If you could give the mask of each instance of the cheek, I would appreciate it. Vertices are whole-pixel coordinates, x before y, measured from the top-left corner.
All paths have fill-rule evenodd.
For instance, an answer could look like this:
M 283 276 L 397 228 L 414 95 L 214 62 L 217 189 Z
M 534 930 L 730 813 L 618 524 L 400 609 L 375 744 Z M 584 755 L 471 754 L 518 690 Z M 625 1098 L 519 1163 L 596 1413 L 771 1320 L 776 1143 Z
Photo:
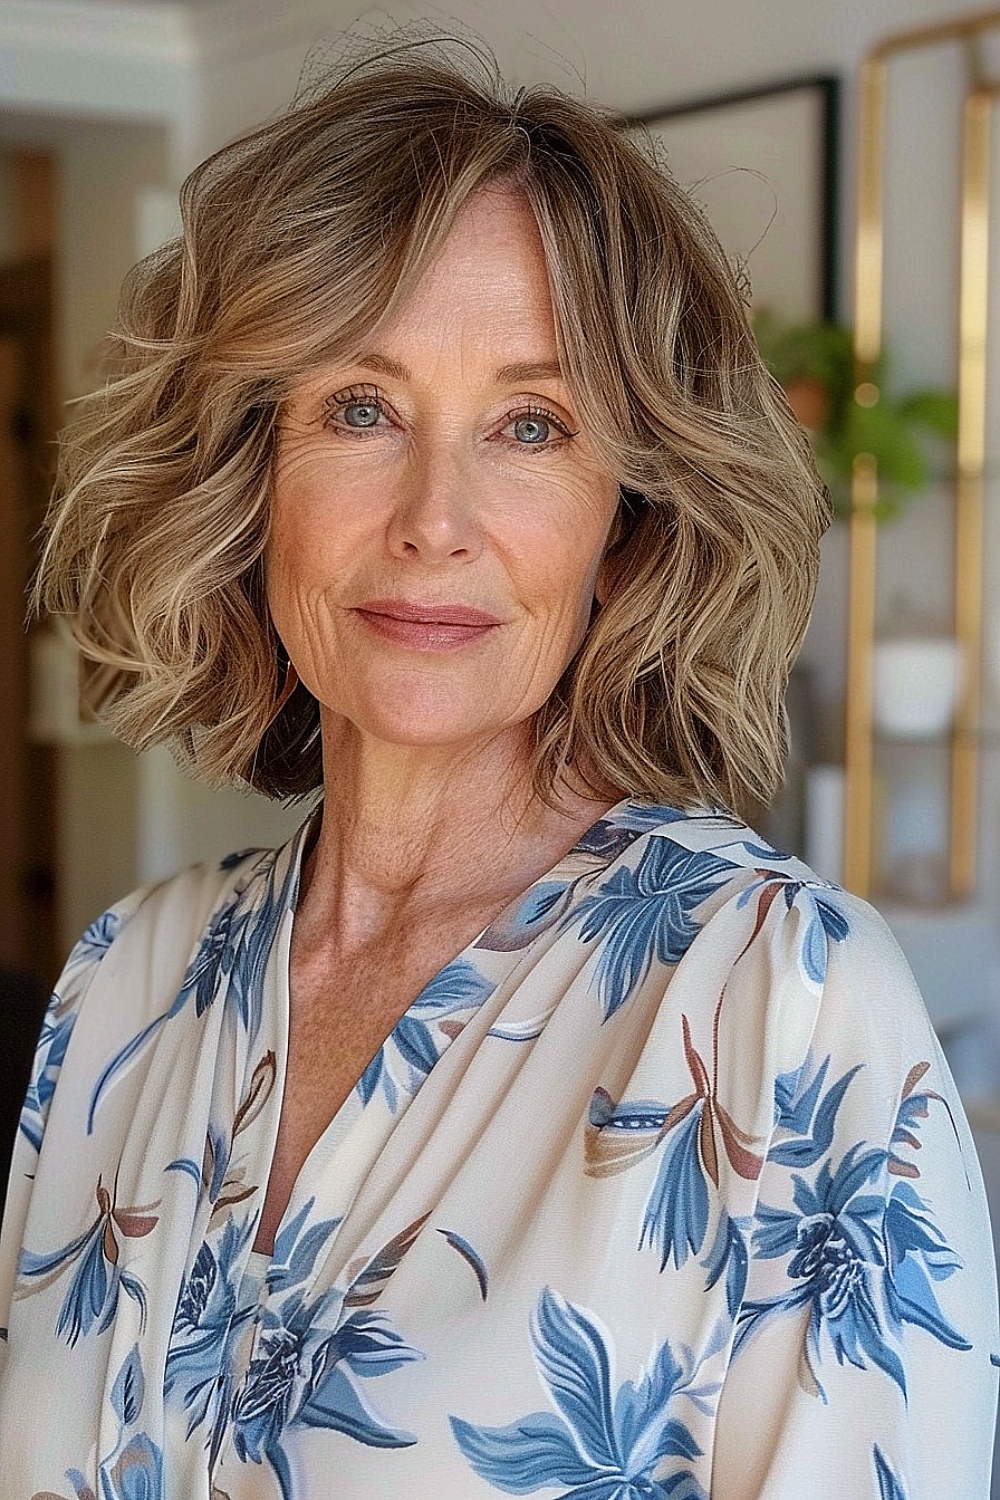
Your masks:
M 554 511 L 525 547 L 524 556 L 529 559 L 539 591 L 555 604 L 562 606 L 568 614 L 588 620 L 604 554 L 616 510 L 617 489 L 611 499 L 607 494 L 605 485 L 598 494 L 586 493 L 567 497 L 568 503 Z
M 284 545 L 270 545 L 265 555 L 264 566 L 265 596 L 272 625 L 301 682 L 321 702 L 325 702 L 338 675 L 338 664 L 344 661 L 343 645 L 338 628 L 336 609 L 330 594 L 330 580 L 334 573 L 317 565 L 315 551 L 306 550 L 304 555 Z
M 348 502 L 352 489 L 324 457 L 322 445 L 312 438 L 286 438 L 279 448 L 273 472 L 269 548 L 289 570 L 315 571 L 323 557 L 331 553 L 347 526 L 351 524 L 352 510 Z
M 292 591 L 290 583 L 295 573 L 289 569 L 287 554 L 283 543 L 277 542 L 272 538 L 267 547 L 264 558 L 264 574 L 266 601 L 273 620 L 280 633 L 281 623 Z
M 351 537 L 345 533 L 350 518 L 337 503 L 330 486 L 317 483 L 315 477 L 307 471 L 297 475 L 295 484 L 285 482 L 273 501 L 270 533 L 264 559 L 267 598 L 273 614 L 298 600 L 305 600 L 328 588 L 342 574 L 344 561 L 351 551 Z
M 327 632 L 324 623 L 328 612 L 324 604 L 324 597 L 338 575 L 337 559 L 329 554 L 321 536 L 311 534 L 311 529 L 297 526 L 280 526 L 273 530 L 264 555 L 264 574 L 266 601 L 274 627 L 292 658 L 313 653 Z M 296 659 L 300 673 L 305 662 Z

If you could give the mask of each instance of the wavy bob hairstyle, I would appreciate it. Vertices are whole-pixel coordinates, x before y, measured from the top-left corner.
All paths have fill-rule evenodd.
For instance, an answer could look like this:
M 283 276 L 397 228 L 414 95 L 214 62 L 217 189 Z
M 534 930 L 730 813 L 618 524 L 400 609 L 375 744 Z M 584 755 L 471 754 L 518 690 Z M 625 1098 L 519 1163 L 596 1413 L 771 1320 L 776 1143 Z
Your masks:
M 787 749 L 783 690 L 809 615 L 828 505 L 804 438 L 756 351 L 738 278 L 700 212 L 641 138 L 625 131 L 621 119 L 545 86 L 512 92 L 477 48 L 406 37 L 310 88 L 286 114 L 216 153 L 182 187 L 183 235 L 134 269 L 123 288 L 110 383 L 84 401 L 65 438 L 35 603 L 67 617 L 91 668 L 92 699 L 121 737 L 138 749 L 166 739 L 208 780 L 243 782 L 275 798 L 307 794 L 322 783 L 318 704 L 301 684 L 285 699 L 283 651 L 266 609 L 264 579 L 272 462 L 283 403 L 294 382 L 356 352 L 410 292 L 470 196 L 489 183 L 520 190 L 535 215 L 546 255 L 561 359 L 587 426 L 622 490 L 609 548 L 611 590 L 574 659 L 534 721 L 534 787 L 546 798 L 567 762 L 635 797 L 739 809 L 774 793 Z

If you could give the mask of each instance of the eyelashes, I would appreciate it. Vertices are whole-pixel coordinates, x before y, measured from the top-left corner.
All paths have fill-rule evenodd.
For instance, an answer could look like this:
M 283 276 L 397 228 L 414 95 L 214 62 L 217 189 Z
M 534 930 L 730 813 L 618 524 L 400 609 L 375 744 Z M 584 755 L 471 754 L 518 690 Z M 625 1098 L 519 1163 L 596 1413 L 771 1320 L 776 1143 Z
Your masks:
M 577 435 L 562 419 L 549 409 L 539 405 L 530 404 L 508 414 L 504 427 L 511 427 L 523 421 L 541 422 L 555 428 L 563 440 L 571 439 Z M 514 440 L 517 447 L 553 446 L 549 444 L 537 444 Z
M 360 436 L 384 429 L 386 425 L 401 427 L 402 422 L 378 386 L 353 385 L 331 394 L 323 403 L 324 425 L 337 432 Z M 499 428 L 494 429 L 493 438 L 517 450 L 553 451 L 577 436 L 577 431 L 555 412 L 543 404 L 530 401 L 506 413 Z M 557 436 L 529 439 L 508 436 L 507 431 L 521 422 L 554 429 Z M 352 420 L 346 415 L 353 410 L 359 420 Z
M 336 427 L 347 427 L 356 432 L 370 430 L 378 425 L 377 421 L 373 422 L 346 423 L 339 420 L 349 408 L 368 409 L 377 415 L 388 416 L 391 411 L 384 397 L 377 387 L 352 386 L 333 394 L 324 401 L 324 417 L 327 424 Z

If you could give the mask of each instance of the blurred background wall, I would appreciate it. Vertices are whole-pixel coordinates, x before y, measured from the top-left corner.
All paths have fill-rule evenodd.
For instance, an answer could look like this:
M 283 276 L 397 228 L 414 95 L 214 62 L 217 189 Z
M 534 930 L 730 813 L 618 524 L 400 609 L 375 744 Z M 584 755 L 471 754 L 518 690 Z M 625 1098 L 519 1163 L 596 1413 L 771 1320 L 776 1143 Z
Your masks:
M 45 497 L 38 480 L 61 404 L 89 388 L 99 376 L 99 347 L 127 267 L 174 231 L 176 190 L 187 170 L 220 143 L 286 105 L 302 73 L 320 72 L 349 27 L 366 31 L 420 15 L 448 21 L 437 9 L 397 3 L 358 18 L 352 5 L 295 0 L 278 7 L 252 0 L 0 0 L 0 262 L 11 271 L 30 262 L 46 267 L 48 391 L 38 392 L 39 372 L 22 369 L 14 406 L 23 414 L 30 396 L 33 451 L 10 458 L 28 473 L 27 516 L 13 517 L 22 576 L 31 559 L 30 533 Z M 850 318 L 859 64 L 874 42 L 900 27 L 965 13 L 955 0 L 844 0 L 834 8 L 774 0 L 751 18 L 730 0 L 691 5 L 555 0 L 543 6 L 516 0 L 502 11 L 473 0 L 460 0 L 450 12 L 493 46 L 504 73 L 518 83 L 545 78 L 636 115 L 701 97 L 823 72 L 841 80 L 837 311 Z M 209 794 L 177 773 L 166 751 L 136 759 L 95 726 L 58 718 L 65 706 L 48 702 L 53 675 L 72 668 L 64 657 L 26 671 L 46 702 L 36 704 L 31 769 L 6 777 L 8 804 L 45 803 L 50 812 L 19 819 L 35 903 L 29 926 L 45 914 L 54 937 L 40 960 L 50 966 L 96 911 L 133 883 L 231 846 L 280 837 L 298 816 L 237 794 Z M 960 48 L 944 47 L 906 57 L 894 65 L 888 122 L 891 171 L 885 277 L 887 334 L 896 368 L 910 384 L 955 380 L 959 117 L 968 57 Z M 995 997 L 995 893 L 1000 887 L 1000 810 L 994 754 L 983 755 L 979 895 L 972 912 L 939 912 L 930 953 L 919 952 L 927 924 L 901 906 L 896 923 L 944 1009 L 963 991 L 962 1015 Z M 803 659 L 810 680 L 811 758 L 836 765 L 843 753 L 846 607 L 846 530 L 839 524 L 827 538 L 820 595 Z M 926 618 L 946 611 L 949 544 L 946 498 L 930 495 L 893 523 L 881 551 L 880 609 Z M 921 793 L 919 760 L 910 760 L 899 777 L 911 790 L 901 818 L 935 833 L 933 796 Z M 737 174 L 722 173 L 703 195 L 721 211 L 742 188 Z M 768 261 L 767 183 L 749 275 Z M 1000 554 L 990 507 L 985 568 L 987 591 Z M 944 951 L 955 972 L 931 975 L 927 966 Z M 999 723 L 989 671 L 987 712 Z M 17 567 L 4 592 L 17 600 Z M 9 695 L 27 691 L 12 678 Z
M 88 388 L 98 376 L 98 350 L 127 267 L 174 230 L 176 189 L 188 169 L 217 145 L 288 103 L 303 69 L 317 71 L 358 17 L 353 5 L 292 0 L 278 7 L 256 0 L 0 0 L 0 258 L 12 265 L 39 251 L 51 260 L 51 410 Z M 519 83 L 545 78 L 635 114 L 726 91 L 822 72 L 840 77 L 842 89 L 838 307 L 849 316 L 858 66 L 867 49 L 888 31 L 963 11 L 954 0 L 847 0 L 831 8 L 774 0 L 751 17 L 731 0 L 709 0 L 698 6 L 625 0 L 612 8 L 596 0 L 513 1 L 502 10 L 473 0 L 457 0 L 447 12 L 398 2 L 362 16 L 361 30 L 425 14 L 444 22 L 453 15 L 491 44 L 506 75 Z M 179 776 L 165 752 L 136 760 L 91 726 L 50 727 L 51 784 L 58 947 L 63 950 L 92 914 L 126 886 L 224 846 L 278 836 L 295 819 L 237 795 L 210 796 Z M 963 59 L 946 51 L 901 64 L 893 89 L 894 208 L 904 231 L 887 244 L 887 318 L 894 359 L 911 382 L 954 381 L 955 173 L 948 167 L 957 150 L 957 105 Z M 836 761 L 842 753 L 845 616 L 845 529 L 840 525 L 828 537 L 818 611 L 803 658 L 811 673 L 818 759 Z M 887 580 L 886 597 L 905 603 L 922 577 L 929 587 L 944 561 L 940 506 L 921 505 L 893 529 L 891 547 L 882 549 L 903 582 Z M 762 202 L 759 244 L 749 258 L 750 277 L 769 252 L 766 200 Z M 45 171 L 33 198 L 24 185 L 27 158 Z M 1000 827 L 984 826 L 983 848 L 1000 851 Z M 725 176 L 708 197 L 725 208 Z M 1000 852 L 986 874 L 1000 885 Z

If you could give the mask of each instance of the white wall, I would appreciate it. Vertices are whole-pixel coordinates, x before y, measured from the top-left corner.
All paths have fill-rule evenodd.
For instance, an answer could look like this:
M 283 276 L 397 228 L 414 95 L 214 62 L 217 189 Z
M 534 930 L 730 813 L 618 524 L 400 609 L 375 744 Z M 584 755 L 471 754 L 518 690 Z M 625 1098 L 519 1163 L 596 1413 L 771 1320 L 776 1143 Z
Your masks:
M 142 191 L 162 184 L 168 177 L 168 131 L 162 126 L 133 123 L 126 126 L 100 121 L 82 120 L 60 130 L 57 148 L 59 187 L 57 230 L 57 272 L 56 339 L 63 399 L 68 400 L 93 388 L 100 377 L 101 344 L 113 321 L 121 282 L 136 259 L 135 213 Z
M 866 49 L 888 32 L 967 9 L 963 0 L 844 0 L 833 6 L 803 6 L 800 0 L 775 0 L 750 14 L 731 0 L 704 0 L 700 5 L 624 0 L 610 8 L 600 0 L 512 0 L 501 9 L 482 0 L 450 0 L 447 11 L 393 0 L 358 23 L 353 5 L 290 0 L 278 10 L 264 0 L 218 0 L 213 6 L 102 3 L 82 9 L 71 0 L 0 0 L 0 44 L 7 22 L 12 64 L 0 73 L 0 105 L 53 116 L 72 110 L 90 124 L 73 128 L 62 146 L 66 209 L 60 332 L 67 393 L 83 388 L 95 339 L 111 317 L 116 285 L 136 249 L 134 195 L 145 187 L 175 188 L 183 171 L 224 140 L 283 107 L 295 90 L 307 52 L 312 76 L 341 48 L 341 32 L 376 32 L 388 22 L 424 16 L 445 25 L 454 17 L 493 46 L 503 71 L 516 83 L 545 79 L 634 111 L 797 73 L 838 71 L 845 82 L 843 243 L 849 245 L 857 67 Z M 943 294 L 955 257 L 946 212 L 955 202 L 947 167 L 953 152 L 956 57 L 902 64 L 891 117 L 904 191 L 903 216 L 921 227 L 887 246 L 888 323 L 904 378 L 946 380 L 953 365 Z M 162 810 L 170 806 L 185 831 L 175 842 L 179 858 L 258 840 L 275 829 L 273 814 L 236 796 L 208 801 L 163 762 L 134 772 L 138 798 L 131 869 L 122 868 L 120 885 L 162 866 Z M 827 728 L 839 722 L 843 678 L 844 534 L 828 538 L 817 615 L 804 652 L 819 679 Z M 87 845 L 88 817 L 69 775 L 65 816 L 71 859 L 67 920 L 114 894 L 107 879 L 76 857 Z M 930 507 L 925 527 L 916 513 L 895 535 L 890 552 L 907 581 L 921 576 L 934 534 Z M 108 751 L 102 762 L 109 781 L 124 774 L 119 751 Z M 33 16 L 50 17 L 49 38 L 32 33 Z M 850 264 L 845 253 L 842 307 L 850 307 Z M 84 32 L 70 24 L 83 15 L 100 18 Z M 1000 870 L 988 868 L 990 889 L 1000 888 Z M 159 814 L 144 806 L 154 787 Z M 93 755 L 90 774 L 102 775 Z

